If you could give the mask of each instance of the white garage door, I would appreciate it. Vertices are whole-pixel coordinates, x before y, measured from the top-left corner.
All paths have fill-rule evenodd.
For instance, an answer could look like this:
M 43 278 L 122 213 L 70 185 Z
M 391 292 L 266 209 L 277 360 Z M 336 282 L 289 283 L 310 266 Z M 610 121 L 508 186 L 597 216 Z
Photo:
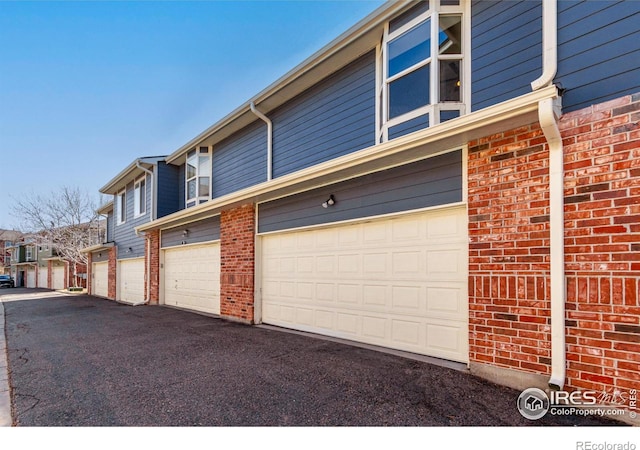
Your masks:
M 118 261 L 118 273 L 117 277 L 119 285 L 119 300 L 123 302 L 132 303 L 144 302 L 144 258 L 133 258 Z
M 106 261 L 104 262 L 99 262 L 93 263 L 92 270 L 93 277 L 92 284 L 92 294 L 96 296 L 104 297 L 108 297 L 108 262 Z
M 218 242 L 210 244 L 164 249 L 164 304 L 214 314 L 220 314 L 220 247 Z
M 35 288 L 36 286 L 36 269 L 34 268 L 29 268 L 27 269 L 26 280 L 26 287 L 29 288 Z
M 65 270 L 65 266 L 54 266 L 52 269 L 52 289 L 57 290 L 65 289 L 64 280 Z
M 275 325 L 312 332 L 463 362 L 468 362 L 467 232 L 465 208 L 457 208 L 304 231 L 271 234 L 262 236 L 263 322 Z
M 48 267 L 38 267 L 38 272 L 37 287 L 42 288 L 48 288 Z

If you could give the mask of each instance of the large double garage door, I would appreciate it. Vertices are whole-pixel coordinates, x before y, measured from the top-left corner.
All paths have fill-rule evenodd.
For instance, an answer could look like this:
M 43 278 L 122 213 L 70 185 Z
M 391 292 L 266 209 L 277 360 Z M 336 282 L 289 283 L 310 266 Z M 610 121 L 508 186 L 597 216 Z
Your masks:
M 212 243 L 189 245 L 163 249 L 164 271 L 163 282 L 164 304 L 181 308 L 212 314 L 220 314 L 220 246 L 219 242 Z
M 466 209 L 462 207 L 337 226 L 264 235 L 262 241 L 263 322 L 275 325 L 464 362 L 468 361 L 467 308 L 467 260 Z

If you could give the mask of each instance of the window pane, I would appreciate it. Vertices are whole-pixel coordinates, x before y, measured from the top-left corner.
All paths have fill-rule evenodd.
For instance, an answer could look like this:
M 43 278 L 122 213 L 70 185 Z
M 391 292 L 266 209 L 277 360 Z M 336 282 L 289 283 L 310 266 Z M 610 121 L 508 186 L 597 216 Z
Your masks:
M 460 101 L 460 60 L 442 60 L 440 63 L 440 102 L 445 102 L 449 101 L 456 102 Z
M 430 57 L 430 20 L 426 20 L 389 43 L 388 50 L 388 76 L 390 77 Z
M 461 22 L 461 15 L 445 15 L 440 16 L 438 33 L 439 45 L 439 54 L 462 54 Z
M 196 197 L 196 180 L 194 179 L 187 182 L 187 197 L 188 199 L 192 199 Z
M 411 9 L 395 19 L 389 22 L 389 32 L 392 33 L 415 18 L 429 9 L 429 1 L 420 1 L 416 6 Z
M 187 164 L 186 170 L 186 174 L 187 180 L 196 176 L 196 166 L 194 165 L 194 161 L 189 161 Z
M 209 170 L 209 158 L 206 154 L 205 156 L 200 156 L 198 162 L 199 171 L 199 175 L 206 175 Z
M 441 0 L 441 5 L 446 6 L 457 6 L 460 4 L 459 1 L 460 0 Z
M 210 185 L 209 177 L 200 177 L 199 180 L 199 189 L 198 196 L 202 197 L 204 196 L 209 197 L 209 183 Z
M 389 119 L 396 117 L 430 103 L 429 89 L 430 81 L 430 64 L 429 64 L 398 79 L 389 84 Z

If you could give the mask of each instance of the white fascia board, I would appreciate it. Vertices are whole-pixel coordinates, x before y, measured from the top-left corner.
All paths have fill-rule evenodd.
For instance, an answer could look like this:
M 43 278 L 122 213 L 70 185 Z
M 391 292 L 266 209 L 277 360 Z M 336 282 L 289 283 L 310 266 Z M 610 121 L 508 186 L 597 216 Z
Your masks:
M 111 242 L 99 244 L 84 248 L 79 251 L 82 253 L 91 253 L 96 251 L 105 250 L 113 247 L 115 243 Z
M 363 175 L 374 171 L 426 157 L 430 154 L 448 149 L 463 146 L 473 139 L 492 134 L 502 129 L 509 129 L 529 123 L 537 122 L 537 113 L 540 100 L 557 98 L 558 94 L 557 87 L 553 85 L 498 104 L 381 144 L 375 145 L 311 167 L 280 177 L 250 187 L 177 212 L 135 228 L 136 232 L 141 232 L 172 227 L 187 221 L 193 221 L 193 217 L 217 214 L 223 209 L 249 202 L 262 201 Z
M 348 47 L 373 29 L 382 25 L 394 15 L 412 3 L 408 0 L 389 1 L 378 8 L 321 49 L 302 62 L 259 93 L 169 155 L 166 159 L 167 164 L 175 164 L 183 157 L 185 153 L 202 143 L 213 135 L 229 126 L 245 114 L 250 113 L 250 104 L 258 105 L 278 95 L 282 90 L 310 73 L 322 63 L 344 51 L 348 51 Z M 267 113 L 293 96 L 289 96 L 283 99 L 278 99 L 262 112 Z M 302 93 L 306 89 L 300 89 L 298 93 Z M 361 55 L 353 54 L 354 58 Z M 370 48 L 375 50 L 375 44 Z M 341 65 L 334 65 L 336 69 Z

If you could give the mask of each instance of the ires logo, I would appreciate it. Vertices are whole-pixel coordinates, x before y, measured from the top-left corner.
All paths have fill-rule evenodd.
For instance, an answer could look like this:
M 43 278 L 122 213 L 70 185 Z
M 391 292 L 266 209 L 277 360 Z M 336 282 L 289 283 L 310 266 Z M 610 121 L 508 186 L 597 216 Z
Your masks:
M 538 420 L 547 414 L 556 415 L 574 415 L 623 416 L 628 413 L 632 419 L 636 416 L 635 407 L 635 388 L 628 393 L 616 391 L 612 393 L 593 391 L 551 391 L 547 393 L 539 388 L 528 388 L 521 393 L 517 401 L 517 407 L 521 415 L 530 420 Z M 628 410 L 622 408 L 626 406 Z

